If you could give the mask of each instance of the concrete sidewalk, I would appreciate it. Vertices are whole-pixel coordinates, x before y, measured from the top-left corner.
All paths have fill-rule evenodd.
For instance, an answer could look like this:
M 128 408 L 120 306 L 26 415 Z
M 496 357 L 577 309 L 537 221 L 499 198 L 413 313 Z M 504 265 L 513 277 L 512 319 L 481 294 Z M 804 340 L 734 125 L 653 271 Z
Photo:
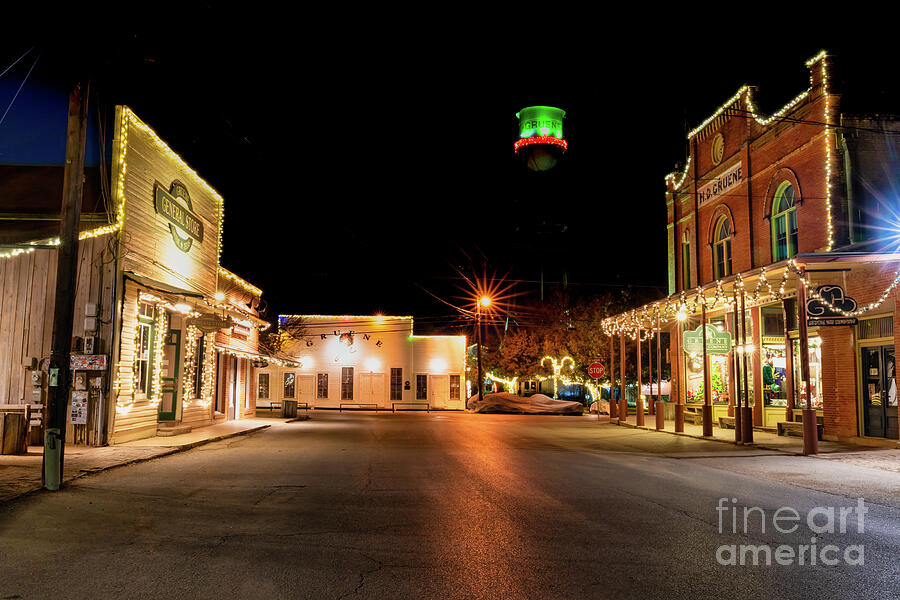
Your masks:
M 137 462 L 153 459 L 231 437 L 252 433 L 272 426 L 285 423 L 285 419 L 256 418 L 229 422 L 195 429 L 186 434 L 164 437 L 154 437 L 111 446 L 95 447 L 66 445 L 63 484 L 86 475 Z M 41 489 L 42 446 L 30 446 L 26 455 L 0 455 L 0 502 L 4 502 L 31 492 Z
M 773 432 L 763 431 L 754 429 L 751 447 L 782 452 L 802 456 L 803 442 L 802 436 L 780 436 Z M 665 428 L 658 431 L 676 435 L 680 435 L 726 443 L 735 444 L 735 429 L 723 429 L 714 424 L 712 437 L 703 437 L 702 425 L 685 422 L 684 432 L 675 433 L 675 421 L 665 421 Z M 819 440 L 819 454 L 854 452 L 872 449 L 838 442 Z M 611 423 L 629 427 L 638 427 L 636 423 L 637 414 L 629 414 L 626 420 L 618 419 L 610 419 Z M 645 414 L 642 429 L 656 431 L 656 415 Z

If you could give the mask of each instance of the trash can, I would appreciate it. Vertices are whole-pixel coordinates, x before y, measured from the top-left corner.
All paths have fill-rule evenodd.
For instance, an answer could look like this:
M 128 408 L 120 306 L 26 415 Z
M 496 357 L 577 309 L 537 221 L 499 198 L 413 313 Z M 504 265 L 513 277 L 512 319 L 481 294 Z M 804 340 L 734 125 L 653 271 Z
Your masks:
M 284 400 L 283 405 L 283 417 L 288 418 L 297 418 L 297 410 L 298 404 L 296 400 Z

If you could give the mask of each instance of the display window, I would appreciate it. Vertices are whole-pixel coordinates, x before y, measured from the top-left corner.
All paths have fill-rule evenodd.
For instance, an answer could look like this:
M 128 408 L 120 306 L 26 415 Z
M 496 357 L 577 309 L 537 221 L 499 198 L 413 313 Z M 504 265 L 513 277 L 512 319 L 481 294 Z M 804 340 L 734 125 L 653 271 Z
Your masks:
M 761 352 L 762 365 L 761 370 L 763 387 L 764 407 L 787 407 L 787 391 L 786 387 L 787 379 L 787 363 L 786 350 L 784 344 L 763 344 Z
M 809 353 L 810 383 L 811 396 L 809 406 L 818 410 L 822 410 L 822 383 L 821 379 L 822 367 L 822 355 L 821 351 L 822 341 L 819 336 L 808 337 Z M 803 380 L 801 373 L 800 348 L 799 339 L 793 340 L 794 362 L 795 402 L 796 408 L 806 408 L 806 403 Z

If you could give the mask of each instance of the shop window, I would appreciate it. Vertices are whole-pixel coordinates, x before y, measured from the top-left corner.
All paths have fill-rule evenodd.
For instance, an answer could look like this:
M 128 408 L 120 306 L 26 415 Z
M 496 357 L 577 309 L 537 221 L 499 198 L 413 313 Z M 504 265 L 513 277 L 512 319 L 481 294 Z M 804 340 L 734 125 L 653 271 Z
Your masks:
M 392 401 L 402 401 L 402 368 L 391 368 L 390 381 L 390 397 Z
M 257 398 L 265 400 L 269 399 L 269 373 L 258 373 L 258 389 Z
M 284 373 L 283 398 L 289 399 L 293 399 L 295 396 L 295 383 L 296 377 L 294 373 Z
M 893 320 L 891 315 L 879 317 L 868 319 L 863 319 L 859 321 L 857 338 L 861 340 L 893 337 Z
M 728 276 L 732 274 L 732 246 L 731 242 L 732 230 L 731 224 L 728 218 L 724 216 L 718 220 L 715 230 L 714 243 L 713 249 L 714 255 L 715 278 L 720 278 Z
M 328 373 L 317 373 L 317 399 L 328 399 Z
M 822 368 L 821 337 L 808 337 L 810 372 L 810 385 L 811 393 L 810 406 L 818 410 L 822 410 L 822 385 L 821 376 Z M 806 404 L 801 392 L 805 387 L 802 381 L 799 340 L 795 339 L 793 343 L 794 369 L 795 407 L 800 408 L 805 408 Z
M 141 302 L 139 306 L 139 312 L 136 333 L 135 367 L 137 378 L 137 393 L 149 397 L 152 389 L 152 371 L 156 325 L 155 320 L 155 308 L 151 303 Z
M 450 389 L 450 400 L 458 400 L 461 398 L 460 393 L 460 375 L 452 375 L 452 373 L 449 377 Z
M 416 374 L 416 400 L 427 400 L 427 375 L 421 374 Z
M 795 191 L 790 183 L 784 182 L 777 189 L 772 205 L 771 218 L 773 263 L 793 257 L 798 252 L 798 230 Z
M 729 371 L 728 367 L 729 355 L 709 354 L 711 391 L 710 395 L 712 403 L 727 403 L 729 391 Z M 691 353 L 685 355 L 687 402 L 705 402 L 705 395 L 702 353 Z M 710 319 L 709 324 L 715 327 L 720 331 L 725 331 L 725 319 Z M 692 328 L 699 327 L 699 321 Z
M 341 400 L 353 400 L 353 385 L 354 367 L 342 367 L 341 384 Z
M 787 363 L 785 346 L 783 342 L 779 344 L 772 344 L 764 343 L 761 350 L 762 360 L 762 375 L 764 406 L 769 407 L 787 407 L 786 375 Z
M 761 309 L 762 321 L 762 335 L 768 337 L 784 337 L 785 332 L 784 321 L 784 314 L 782 309 L 779 305 L 778 307 L 765 307 Z

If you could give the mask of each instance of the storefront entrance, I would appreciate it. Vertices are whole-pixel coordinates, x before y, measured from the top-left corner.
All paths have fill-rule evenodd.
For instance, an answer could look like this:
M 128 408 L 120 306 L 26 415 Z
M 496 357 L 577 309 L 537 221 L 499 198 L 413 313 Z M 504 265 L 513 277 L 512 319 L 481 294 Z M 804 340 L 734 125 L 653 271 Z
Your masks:
M 863 388 L 862 392 L 863 404 L 863 417 L 864 435 L 874 437 L 898 438 L 898 403 L 895 376 L 895 354 L 893 345 L 871 347 L 860 348 Z
M 176 408 L 178 400 L 178 379 L 180 375 L 179 366 L 180 362 L 181 330 L 169 330 L 165 340 L 160 381 L 161 385 L 161 398 L 158 417 L 158 421 L 174 421 L 176 417 Z

